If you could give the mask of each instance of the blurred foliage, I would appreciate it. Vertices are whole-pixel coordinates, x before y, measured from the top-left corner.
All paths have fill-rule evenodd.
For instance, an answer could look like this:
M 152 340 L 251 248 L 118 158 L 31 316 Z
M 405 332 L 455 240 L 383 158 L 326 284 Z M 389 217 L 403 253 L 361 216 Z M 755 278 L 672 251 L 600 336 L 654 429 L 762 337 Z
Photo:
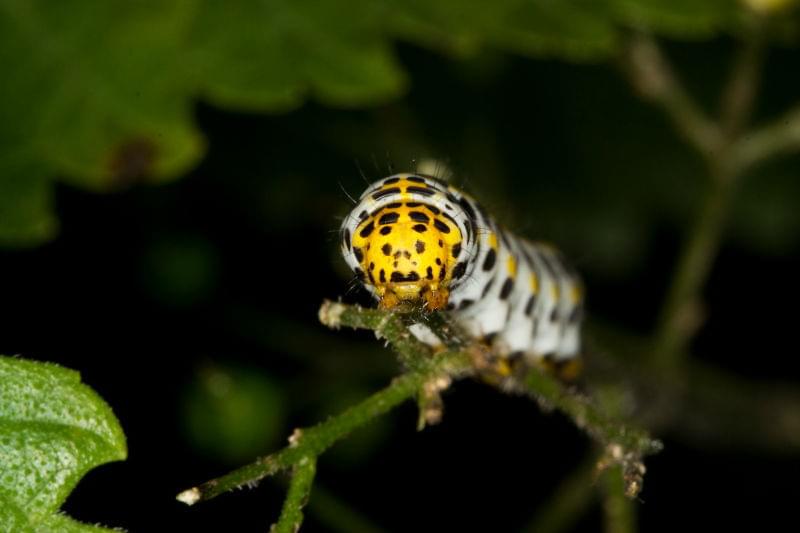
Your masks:
M 92 468 L 111 461 L 124 460 L 127 455 L 125 438 L 117 420 L 109 407 L 92 389 L 81 383 L 78 373 L 53 364 L 0 356 L 0 486 L 0 530 L 20 532 L 39 531 L 89 532 L 111 530 L 79 523 L 59 513 L 59 508 L 81 478 Z
M 197 451 L 222 463 L 231 465 L 243 462 L 265 453 L 285 436 L 286 401 L 281 390 L 273 380 L 254 369 L 207 366 L 198 371 L 193 381 L 184 394 L 181 419 L 189 442 Z
M 0 244 L 33 245 L 51 239 L 58 227 L 52 212 L 51 182 L 55 178 L 96 191 L 119 189 L 139 181 L 162 182 L 182 175 L 202 157 L 205 143 L 192 118 L 192 103 L 199 98 L 227 109 L 277 112 L 294 108 L 310 97 L 330 106 L 353 108 L 383 103 L 402 94 L 407 85 L 406 76 L 392 49 L 393 38 L 457 54 L 470 54 L 484 47 L 532 56 L 557 56 L 569 59 L 598 59 L 613 56 L 625 27 L 649 28 L 679 37 L 707 37 L 721 31 L 736 32 L 744 18 L 745 3 L 734 0 L 568 0 L 501 0 L 487 10 L 484 2 L 367 0 L 233 1 L 194 0 L 127 2 L 4 0 L 0 3 L 0 62 L 5 78 L 0 90 Z

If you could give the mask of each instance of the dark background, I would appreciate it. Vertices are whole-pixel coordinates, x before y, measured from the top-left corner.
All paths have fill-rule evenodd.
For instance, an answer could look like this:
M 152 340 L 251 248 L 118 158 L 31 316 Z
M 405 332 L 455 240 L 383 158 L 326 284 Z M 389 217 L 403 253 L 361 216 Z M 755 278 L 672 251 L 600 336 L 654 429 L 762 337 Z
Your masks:
M 386 384 L 399 370 L 393 356 L 368 333 L 327 331 L 316 319 L 322 298 L 368 303 L 363 291 L 353 290 L 336 246 L 339 221 L 365 186 L 359 167 L 370 181 L 435 157 L 454 171 L 454 182 L 470 191 L 515 232 L 556 243 L 577 265 L 587 281 L 590 319 L 643 335 L 652 329 L 682 240 L 709 184 L 700 159 L 678 138 L 661 112 L 638 100 L 613 64 L 585 65 L 484 54 L 456 61 L 403 44 L 397 50 L 410 78 L 410 93 L 398 102 L 363 111 L 336 111 L 310 102 L 292 113 L 268 116 L 224 112 L 199 102 L 194 111 L 208 142 L 207 156 L 184 180 L 156 187 L 134 184 L 117 193 L 98 195 L 58 185 L 56 204 L 61 227 L 58 239 L 35 249 L 0 252 L 2 295 L 0 351 L 71 367 L 112 406 L 128 438 L 129 459 L 90 471 L 67 501 L 64 511 L 80 520 L 138 530 L 265 531 L 279 513 L 285 486 L 275 480 L 189 508 L 175 501 L 175 493 L 280 447 L 294 427 L 310 425 Z M 322 457 L 304 531 L 329 530 L 318 494 L 336 497 L 388 531 L 519 531 L 532 520 L 563 477 L 584 460 L 591 443 L 564 417 L 475 382 L 460 382 L 447 392 L 445 417 L 441 425 L 416 432 L 416 408 L 409 403 L 341 443 Z M 800 380 L 796 338 L 800 159 L 791 155 L 744 177 L 706 293 L 708 319 L 695 342 L 693 356 L 714 368 L 749 380 L 795 383 Z M 647 460 L 648 472 L 638 508 L 642 531 L 755 527 L 764 531 L 783 521 L 794 524 L 800 463 L 796 449 L 765 450 L 722 439 L 713 446 L 664 430 L 665 451 Z M 696 95 L 711 108 L 737 44 L 730 39 L 667 45 L 667 51 Z M 755 119 L 760 120 L 797 101 L 800 79 L 795 51 L 776 49 L 769 53 Z M 598 503 L 575 526 L 574 531 L 596 531 L 603 521 Z M 215 378 L 231 385 L 225 394 L 214 393 Z

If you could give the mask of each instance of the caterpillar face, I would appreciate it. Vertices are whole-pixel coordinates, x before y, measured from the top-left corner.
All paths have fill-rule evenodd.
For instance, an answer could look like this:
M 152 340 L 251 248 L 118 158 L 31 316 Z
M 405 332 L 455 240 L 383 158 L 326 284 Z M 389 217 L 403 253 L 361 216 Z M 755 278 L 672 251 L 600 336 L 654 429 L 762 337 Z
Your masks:
M 342 225 L 342 254 L 353 272 L 384 308 L 392 308 L 403 302 L 419 302 L 428 310 L 447 309 L 466 333 L 492 345 L 495 352 L 512 358 L 521 355 L 528 359 L 561 362 L 572 359 L 579 353 L 583 295 L 580 279 L 556 250 L 545 244 L 531 242 L 511 234 L 495 222 L 471 196 L 429 175 L 398 174 L 379 181 L 368 187 Z M 419 339 L 430 344 L 430 337 L 421 332 Z
M 430 310 L 443 308 L 448 301 L 449 287 L 461 248 L 461 230 L 455 219 L 436 205 L 446 197 L 445 186 L 433 179 L 406 175 L 398 175 L 386 179 L 369 189 L 361 198 L 362 210 L 357 214 L 358 220 L 351 230 L 347 223 L 343 232 L 343 252 L 357 268 L 356 273 L 362 281 L 370 286 L 383 308 L 393 308 L 401 302 L 420 302 Z

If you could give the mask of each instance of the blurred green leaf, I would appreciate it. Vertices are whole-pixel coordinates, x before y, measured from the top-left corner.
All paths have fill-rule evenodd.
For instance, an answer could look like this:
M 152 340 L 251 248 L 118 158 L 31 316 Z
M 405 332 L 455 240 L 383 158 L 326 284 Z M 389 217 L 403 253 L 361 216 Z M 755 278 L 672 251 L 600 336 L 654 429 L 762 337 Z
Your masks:
M 182 34 L 192 18 L 186 2 L 165 3 L 154 1 L 128 3 L 79 1 L 66 3 L 20 1 L 3 1 L 0 16 L 0 47 L 3 51 L 4 82 L 0 91 L 0 115 L 4 120 L 0 139 L 15 140 L 10 145 L 31 147 L 30 156 L 46 162 L 52 171 L 60 173 L 77 184 L 94 189 L 104 189 L 138 178 L 164 179 L 185 171 L 201 153 L 202 141 L 190 120 L 190 86 L 182 72 Z M 4 155 L 9 145 L 4 142 L 0 156 Z
M 184 395 L 182 420 L 185 424 L 186 433 L 195 448 L 218 461 L 236 464 L 268 451 L 283 436 L 286 413 L 283 394 L 277 384 L 255 369 L 210 367 L 201 370 Z
M 0 531 L 101 531 L 106 529 L 81 524 L 59 513 L 58 509 L 85 473 L 99 464 L 125 459 L 127 455 L 125 438 L 117 420 L 108 406 L 92 389 L 82 384 L 78 373 L 52 364 L 0 356 Z
M 297 106 L 308 96 L 333 106 L 358 107 L 383 102 L 400 94 L 405 84 L 405 76 L 393 56 L 386 38 L 380 32 L 373 3 L 362 0 L 276 0 L 268 2 L 254 2 L 250 0 L 208 1 L 199 11 L 194 29 L 192 54 L 199 78 L 198 83 L 204 96 L 222 106 L 246 109 L 279 110 Z
M 91 190 L 110 190 L 141 182 L 163 182 L 185 173 L 201 157 L 205 144 L 192 119 L 192 104 L 198 96 L 223 107 L 274 112 L 294 108 L 310 97 L 328 105 L 352 108 L 378 104 L 399 96 L 407 85 L 405 73 L 393 55 L 391 39 L 396 37 L 450 52 L 468 53 L 482 47 L 534 56 L 550 55 L 571 59 L 604 58 L 614 53 L 620 26 L 644 27 L 678 36 L 708 36 L 731 27 L 744 12 L 738 0 L 499 0 L 488 6 L 485 2 L 452 0 L 294 0 L 190 0 L 125 2 L 4 0 L 0 4 L 0 63 L 5 77 L 0 87 L 0 244 L 32 244 L 51 238 L 58 227 L 51 212 L 48 180 L 57 177 Z

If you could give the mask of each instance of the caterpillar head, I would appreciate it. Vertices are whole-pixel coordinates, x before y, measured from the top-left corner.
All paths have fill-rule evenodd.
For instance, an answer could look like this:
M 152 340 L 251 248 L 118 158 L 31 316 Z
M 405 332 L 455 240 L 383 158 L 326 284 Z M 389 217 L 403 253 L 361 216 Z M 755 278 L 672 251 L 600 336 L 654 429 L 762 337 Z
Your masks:
M 457 225 L 451 220 L 438 215 L 440 210 L 418 203 L 398 203 L 382 208 L 359 223 L 352 237 L 351 249 L 352 257 L 364 274 L 362 281 L 371 285 L 373 294 L 379 299 L 380 307 L 387 309 L 393 308 L 402 302 L 420 303 L 429 310 L 441 309 L 447 304 L 449 295 L 448 289 L 456 262 L 454 258 L 461 248 L 461 236 Z

